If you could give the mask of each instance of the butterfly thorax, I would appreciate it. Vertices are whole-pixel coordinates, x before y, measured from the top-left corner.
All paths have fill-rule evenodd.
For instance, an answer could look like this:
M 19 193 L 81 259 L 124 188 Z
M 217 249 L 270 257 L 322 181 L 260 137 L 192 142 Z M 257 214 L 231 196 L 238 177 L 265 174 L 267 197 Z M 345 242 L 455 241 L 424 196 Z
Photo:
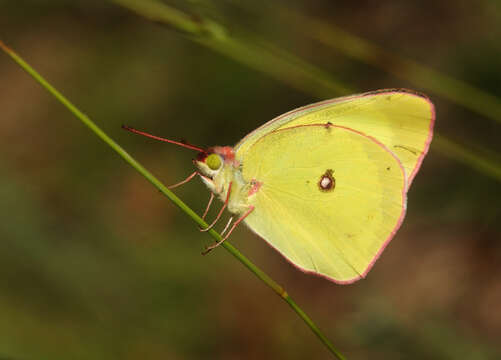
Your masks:
M 238 214 L 245 212 L 248 208 L 248 198 L 253 185 L 245 180 L 242 175 L 240 164 L 235 159 L 232 147 L 214 147 L 199 155 L 194 162 L 200 171 L 201 178 L 208 188 L 224 202 L 228 199 L 228 203 L 227 207 L 230 212 Z M 229 198 L 227 192 L 230 191 Z

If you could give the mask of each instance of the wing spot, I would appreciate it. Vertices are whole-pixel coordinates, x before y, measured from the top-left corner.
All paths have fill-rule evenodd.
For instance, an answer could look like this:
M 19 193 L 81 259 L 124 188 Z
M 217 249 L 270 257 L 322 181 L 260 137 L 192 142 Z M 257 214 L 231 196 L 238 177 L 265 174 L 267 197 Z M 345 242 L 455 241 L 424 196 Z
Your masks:
M 390 171 L 391 167 L 387 167 L 386 170 L 389 171 Z
M 333 170 L 331 169 L 327 169 L 323 175 L 322 174 L 318 182 L 318 186 L 320 191 L 325 192 L 329 192 L 333 190 L 334 190 L 336 184 L 335 179 L 333 175 Z

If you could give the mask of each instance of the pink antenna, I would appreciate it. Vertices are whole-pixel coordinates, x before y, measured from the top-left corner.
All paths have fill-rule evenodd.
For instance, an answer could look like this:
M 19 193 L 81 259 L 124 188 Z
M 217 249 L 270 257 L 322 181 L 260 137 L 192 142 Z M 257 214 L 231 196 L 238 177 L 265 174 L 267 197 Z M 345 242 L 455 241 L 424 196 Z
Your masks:
M 206 152 L 204 149 L 188 144 L 167 139 L 160 137 L 144 132 L 135 129 L 122 124 L 122 128 L 128 131 L 141 135 L 161 141 L 178 145 L 182 147 L 198 151 L 199 152 L 205 153 Z

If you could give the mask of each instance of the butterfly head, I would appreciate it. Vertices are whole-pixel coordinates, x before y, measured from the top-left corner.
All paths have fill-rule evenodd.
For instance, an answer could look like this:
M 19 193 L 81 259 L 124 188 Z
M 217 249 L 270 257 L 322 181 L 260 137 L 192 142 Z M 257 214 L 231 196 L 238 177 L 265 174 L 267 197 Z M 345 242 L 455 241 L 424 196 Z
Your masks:
M 122 128 L 128 131 L 151 138 L 165 142 L 171 143 L 179 146 L 193 150 L 198 151 L 198 155 L 193 161 L 198 170 L 202 179 L 211 190 L 216 191 L 225 180 L 223 169 L 233 170 L 230 167 L 238 167 L 239 165 L 235 158 L 235 154 L 233 148 L 228 146 L 222 147 L 213 147 L 206 150 L 200 147 L 189 144 L 184 141 L 176 141 L 163 138 L 123 125 Z
M 202 175 L 210 179 L 214 179 L 221 171 L 225 165 L 233 165 L 236 163 L 233 149 L 230 147 L 212 147 L 205 151 L 199 153 L 194 161 L 194 163 L 200 171 Z

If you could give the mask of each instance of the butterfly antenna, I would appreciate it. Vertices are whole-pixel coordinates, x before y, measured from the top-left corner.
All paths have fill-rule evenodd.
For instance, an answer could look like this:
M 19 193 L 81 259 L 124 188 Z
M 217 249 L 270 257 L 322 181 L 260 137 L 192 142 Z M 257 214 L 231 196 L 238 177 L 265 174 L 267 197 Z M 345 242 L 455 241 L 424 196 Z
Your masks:
M 150 134 L 133 128 L 122 124 L 122 128 L 128 131 L 151 138 L 157 140 L 178 145 L 182 147 L 198 151 L 204 153 L 207 152 L 203 149 L 199 147 L 181 142 L 176 141 L 167 139 Z

